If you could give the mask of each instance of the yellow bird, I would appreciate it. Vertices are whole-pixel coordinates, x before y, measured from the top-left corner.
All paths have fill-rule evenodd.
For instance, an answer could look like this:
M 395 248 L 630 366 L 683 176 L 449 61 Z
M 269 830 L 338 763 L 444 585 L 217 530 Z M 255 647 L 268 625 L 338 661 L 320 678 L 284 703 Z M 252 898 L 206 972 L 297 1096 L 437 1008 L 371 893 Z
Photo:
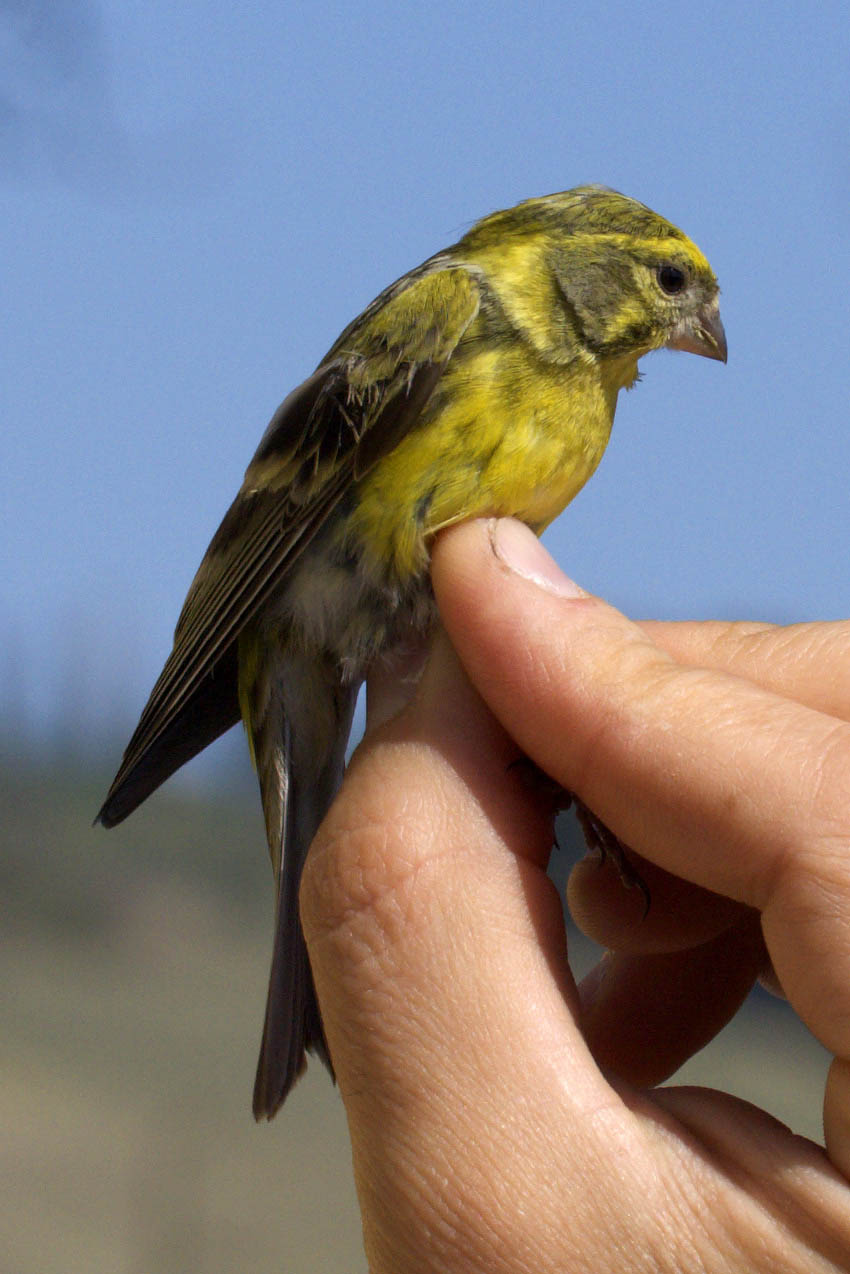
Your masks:
M 457 242 L 393 283 L 346 328 L 313 374 L 289 395 L 275 414 L 189 589 L 172 647 L 98 817 L 107 828 L 121 821 L 174 771 L 242 717 L 259 779 L 276 889 L 276 927 L 267 1005 L 253 1104 L 255 1116 L 272 1118 L 305 1065 L 305 1048 L 330 1063 L 298 913 L 298 891 L 305 855 L 341 781 L 354 702 L 371 662 L 408 637 L 425 635 L 437 618 L 428 575 L 430 541 L 440 529 L 472 516 L 515 516 L 541 533 L 594 473 L 609 439 L 618 393 L 635 382 L 640 356 L 663 346 L 726 361 L 726 340 L 719 316 L 717 281 L 704 255 L 681 231 L 640 203 L 605 188 L 590 186 L 527 201 L 482 219 Z

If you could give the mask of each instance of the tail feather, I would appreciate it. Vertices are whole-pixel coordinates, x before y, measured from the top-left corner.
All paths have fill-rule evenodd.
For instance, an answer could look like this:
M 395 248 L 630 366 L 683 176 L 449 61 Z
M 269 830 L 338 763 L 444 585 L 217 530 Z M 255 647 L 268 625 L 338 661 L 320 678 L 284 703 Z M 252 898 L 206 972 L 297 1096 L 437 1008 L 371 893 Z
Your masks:
M 282 895 L 278 904 L 280 915 L 276 917 L 275 936 L 261 1046 L 255 1078 L 252 1107 L 256 1120 L 272 1118 L 304 1070 L 308 1051 L 319 1056 L 333 1075 L 305 944 L 300 925 L 284 919 L 291 911 L 289 902 Z
M 276 876 L 275 934 L 262 1040 L 253 1096 L 254 1118 L 272 1118 L 305 1067 L 305 1050 L 316 1054 L 332 1070 L 298 911 L 298 898 L 302 869 L 309 846 L 341 782 L 357 686 L 344 686 L 335 665 L 313 657 L 277 653 L 253 666 L 262 668 L 263 685 L 244 696 L 243 707 L 247 705 L 271 857 Z

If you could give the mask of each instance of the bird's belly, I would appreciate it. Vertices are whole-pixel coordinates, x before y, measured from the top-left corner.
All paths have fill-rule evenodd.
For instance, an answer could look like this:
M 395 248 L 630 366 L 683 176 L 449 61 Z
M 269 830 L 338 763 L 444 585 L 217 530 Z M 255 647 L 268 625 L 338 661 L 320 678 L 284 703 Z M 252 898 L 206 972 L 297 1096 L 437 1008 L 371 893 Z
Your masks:
M 428 633 L 437 615 L 425 564 L 419 572 L 409 574 L 403 581 L 383 563 L 376 564 L 368 553 L 356 552 L 345 533 L 345 518 L 337 516 L 324 528 L 300 558 L 280 592 L 269 603 L 262 620 L 268 632 L 281 634 L 284 644 L 327 655 L 336 660 L 349 683 L 361 680 L 373 658 L 411 637 Z

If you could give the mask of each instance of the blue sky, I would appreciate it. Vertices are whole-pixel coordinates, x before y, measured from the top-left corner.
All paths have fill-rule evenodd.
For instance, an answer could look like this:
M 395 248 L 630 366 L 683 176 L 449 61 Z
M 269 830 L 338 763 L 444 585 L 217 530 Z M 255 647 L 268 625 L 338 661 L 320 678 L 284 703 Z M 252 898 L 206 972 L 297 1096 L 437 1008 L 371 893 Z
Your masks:
M 645 381 L 621 400 L 612 441 L 597 476 L 547 536 L 552 549 L 579 581 L 637 615 L 808 618 L 850 614 L 847 383 L 849 333 L 850 27 L 846 4 L 825 3 L 803 15 L 798 5 L 559 3 L 304 4 L 90 0 L 0 0 L 0 245 L 4 302 L 0 491 L 5 549 L 0 598 L 0 680 L 6 713 L 43 733 L 72 710 L 84 735 L 130 730 L 170 645 L 173 625 L 192 574 L 276 405 L 313 367 L 342 327 L 388 282 L 455 238 L 478 216 L 526 197 L 598 180 L 643 200 L 695 237 L 719 273 L 730 352 L 728 367 L 666 352 L 644 360 Z

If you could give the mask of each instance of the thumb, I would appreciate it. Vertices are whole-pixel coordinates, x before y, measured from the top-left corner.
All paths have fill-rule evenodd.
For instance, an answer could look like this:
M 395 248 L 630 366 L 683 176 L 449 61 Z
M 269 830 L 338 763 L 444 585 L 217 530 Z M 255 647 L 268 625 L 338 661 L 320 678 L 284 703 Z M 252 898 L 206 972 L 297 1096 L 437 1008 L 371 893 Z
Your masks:
M 518 746 L 547 774 L 582 799 L 621 841 L 675 874 L 732 897 L 738 897 L 708 844 L 703 861 L 694 847 L 694 824 L 708 821 L 713 810 L 728 808 L 727 791 L 712 791 L 712 775 L 704 773 L 705 735 L 730 707 L 727 685 L 746 686 L 742 680 L 679 665 L 638 625 L 567 578 L 528 527 L 510 518 L 465 523 L 441 534 L 432 553 L 432 581 L 444 626 L 473 684 Z M 685 771 L 691 780 L 690 788 L 675 780 Z

